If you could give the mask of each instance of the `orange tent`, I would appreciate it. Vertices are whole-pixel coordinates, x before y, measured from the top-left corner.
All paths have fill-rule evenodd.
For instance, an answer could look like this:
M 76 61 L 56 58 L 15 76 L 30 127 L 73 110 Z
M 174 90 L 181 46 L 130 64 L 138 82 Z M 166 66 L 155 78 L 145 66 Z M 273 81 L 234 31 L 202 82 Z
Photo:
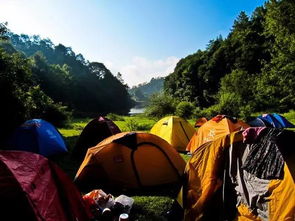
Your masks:
M 206 119 L 208 118 L 202 117 L 198 119 L 197 120 L 195 123 L 194 127 L 200 127 L 209 120 Z
M 241 130 L 249 127 L 249 125 L 240 120 L 223 115 L 218 115 L 215 117 L 203 124 L 193 136 L 187 146 L 186 150 L 191 152 L 192 153 L 200 146 L 205 143 L 226 135 L 231 133 L 232 132 Z
M 159 185 L 179 182 L 184 170 L 185 162 L 175 149 L 163 139 L 153 134 L 138 132 L 126 132 L 124 133 L 120 133 L 107 138 L 94 147 L 88 149 L 87 153 L 75 177 L 75 182 L 80 189 L 84 191 L 99 188 L 113 188 L 117 189 L 128 188 L 139 188 L 155 186 Z
M 188 221 L 205 220 L 256 220 L 254 221 L 267 220 L 273 221 L 280 220 L 294 220 L 295 216 L 295 185 L 294 181 L 295 161 L 295 152 L 292 145 L 292 141 L 295 135 L 293 131 L 284 131 L 276 129 L 267 128 L 258 135 L 255 141 L 252 134 L 246 142 L 245 140 L 246 136 L 241 131 L 232 133 L 201 145 L 192 155 L 186 166 L 184 174 L 184 184 L 182 190 L 178 196 L 178 202 L 183 206 L 185 215 L 184 220 Z

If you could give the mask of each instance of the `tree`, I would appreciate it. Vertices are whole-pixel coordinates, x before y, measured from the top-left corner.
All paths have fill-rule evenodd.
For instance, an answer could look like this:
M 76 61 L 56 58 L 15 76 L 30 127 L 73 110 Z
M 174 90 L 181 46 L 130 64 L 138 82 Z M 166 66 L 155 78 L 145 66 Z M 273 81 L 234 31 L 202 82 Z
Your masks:
M 0 40 L 7 40 L 8 39 L 7 34 L 8 31 L 7 26 L 7 22 L 3 23 L 0 23 Z
M 3 116 L 0 129 L 0 142 L 3 142 L 7 136 L 11 133 L 13 129 L 28 119 L 45 116 L 44 114 L 49 113 L 46 110 L 49 106 L 59 108 L 60 106 L 56 104 L 46 95 L 40 90 L 39 90 L 32 77 L 31 64 L 29 59 L 24 59 L 22 55 L 17 53 L 10 55 L 5 53 L 3 49 L 0 49 L 0 99 L 3 105 L 1 107 L 1 116 Z M 44 99 L 42 103 L 44 108 L 41 107 L 39 100 Z
M 76 55 L 71 48 L 60 44 L 56 46 L 48 39 L 42 39 L 38 36 L 18 35 L 10 33 L 11 42 L 17 50 L 23 51 L 26 56 L 32 56 L 33 64 L 33 76 L 40 86 L 41 90 L 47 95 L 51 97 L 56 102 L 62 102 L 75 110 L 74 113 L 80 116 L 95 116 L 99 113 L 106 114 L 110 112 L 127 114 L 130 108 L 133 104 L 127 91 L 128 87 L 121 81 L 114 77 L 110 71 L 105 67 L 103 63 L 97 62 L 90 62 L 85 60 L 82 54 Z
M 191 103 L 186 101 L 183 101 L 177 104 L 175 113 L 176 115 L 187 119 L 191 117 L 193 113 L 194 107 L 195 106 Z
M 272 39 L 273 46 L 270 50 L 271 54 L 271 61 L 266 64 L 262 71 L 262 76 L 257 89 L 257 96 L 261 103 L 269 109 L 279 111 L 286 111 L 292 108 L 295 108 L 295 74 L 294 76 L 295 68 L 295 60 L 294 62 L 295 53 L 295 2 L 290 0 L 279 1 L 271 0 L 266 5 L 267 11 L 265 21 L 265 35 Z
M 173 114 L 175 113 L 177 101 L 171 96 L 164 93 L 157 93 L 159 94 L 154 94 L 150 97 L 148 105 L 145 112 L 148 116 L 156 117 L 158 118 L 162 117 L 166 115 Z

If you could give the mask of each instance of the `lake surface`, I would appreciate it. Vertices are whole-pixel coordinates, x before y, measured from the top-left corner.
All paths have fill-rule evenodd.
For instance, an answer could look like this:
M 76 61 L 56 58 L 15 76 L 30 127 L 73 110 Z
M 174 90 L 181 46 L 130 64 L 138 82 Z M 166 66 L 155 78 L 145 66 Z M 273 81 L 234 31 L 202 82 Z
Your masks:
M 139 114 L 144 112 L 145 110 L 145 108 L 131 108 L 129 114 L 130 115 Z

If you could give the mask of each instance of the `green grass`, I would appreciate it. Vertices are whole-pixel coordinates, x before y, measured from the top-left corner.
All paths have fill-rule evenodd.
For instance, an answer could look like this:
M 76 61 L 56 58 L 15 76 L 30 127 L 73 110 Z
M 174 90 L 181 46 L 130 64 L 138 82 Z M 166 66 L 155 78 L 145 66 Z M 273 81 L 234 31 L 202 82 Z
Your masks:
M 114 121 L 115 124 L 119 127 L 121 131 L 144 131 L 148 132 L 156 122 L 156 120 L 145 117 L 142 115 L 138 115 L 140 116 L 133 116 L 127 117 L 129 116 L 123 116 L 124 120 L 118 121 Z
M 60 128 L 59 131 L 63 136 L 64 137 L 66 137 L 79 136 L 81 132 L 81 130 L 74 129 L 70 129 Z
M 157 189 L 141 192 L 115 193 L 109 192 L 117 197 L 120 194 L 124 194 L 134 199 L 134 203 L 130 215 L 130 220 L 146 221 L 155 220 L 167 220 L 167 214 L 172 206 L 179 189 L 179 187 L 168 186 L 164 187 L 160 187 Z M 91 119 L 76 119 L 66 128 L 59 128 L 59 130 L 64 137 L 70 153 L 53 159 L 69 176 L 73 179 L 80 165 L 76 160 L 71 157 L 71 152 L 82 130 Z M 130 117 L 113 115 L 115 124 L 123 131 L 144 131 L 149 132 L 151 128 L 157 121 L 156 119 L 152 119 L 145 117 L 142 115 L 138 115 Z M 295 124 L 295 111 L 290 111 L 287 113 L 281 114 L 294 124 Z M 182 154 L 181 152 L 181 156 L 187 163 L 191 156 L 192 155 Z M 194 126 L 195 120 L 197 119 L 192 119 L 187 121 Z M 258 114 L 254 116 L 260 115 Z
M 131 209 L 130 219 L 135 220 L 145 221 L 158 220 L 167 220 L 167 214 L 171 207 L 173 203 L 173 198 L 166 196 L 133 196 L 132 198 L 135 200 L 134 203 L 132 210 Z
M 167 212 L 170 210 L 174 200 L 178 191 L 178 188 L 172 187 L 161 187 L 160 189 L 147 191 L 139 193 L 134 192 L 122 193 L 133 198 L 135 200 L 130 216 L 130 220 L 138 220 L 142 221 L 155 220 L 167 220 Z M 69 151 L 69 153 L 65 155 L 56 157 L 53 160 L 73 179 L 80 165 L 76 160 L 71 157 L 72 150 L 82 130 L 91 119 L 76 119 L 66 128 L 59 128 L 59 130 L 64 137 Z M 144 131 L 148 132 L 157 121 L 157 120 L 148 118 L 141 115 L 129 117 L 123 116 L 113 116 L 117 119 L 113 122 L 123 131 L 129 131 L 133 130 L 140 131 Z M 291 111 L 289 112 L 282 115 L 295 124 L 295 111 Z M 191 156 L 186 154 L 180 154 L 187 163 Z M 196 119 L 188 120 L 190 124 L 194 125 Z
M 147 191 L 139 193 L 137 192 L 121 193 L 133 198 L 134 202 L 133 207 L 130 214 L 130 220 L 138 220 L 142 221 L 157 220 L 167 220 L 167 213 L 170 209 L 180 187 L 170 186 L 160 187 L 160 188 Z M 79 136 L 83 129 L 91 119 L 76 119 L 66 128 L 59 128 L 60 133 L 62 134 L 68 147 L 69 153 L 61 156 L 57 156 L 51 159 L 54 161 L 68 174 L 71 179 L 74 179 L 76 173 L 80 165 L 78 161 L 71 157 L 71 153 L 76 142 Z M 135 127 L 136 131 L 144 131 L 148 132 L 151 128 L 156 122 L 156 120 L 147 118 L 143 116 L 124 117 L 119 120 L 113 122 L 123 131 L 130 131 L 131 127 Z M 187 161 L 190 157 L 189 155 L 181 154 L 182 157 Z
M 191 154 L 186 154 L 180 153 L 181 157 L 186 161 L 184 162 L 188 162 L 191 157 Z
M 290 110 L 289 112 L 282 114 L 282 115 L 292 123 L 295 124 L 295 111 L 294 110 Z

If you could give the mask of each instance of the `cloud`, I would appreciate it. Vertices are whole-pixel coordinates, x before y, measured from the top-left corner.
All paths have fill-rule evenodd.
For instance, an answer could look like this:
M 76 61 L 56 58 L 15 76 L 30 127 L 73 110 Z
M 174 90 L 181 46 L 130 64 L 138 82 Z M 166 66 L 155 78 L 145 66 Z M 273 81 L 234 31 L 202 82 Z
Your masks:
M 150 81 L 152 77 L 163 77 L 168 75 L 168 74 L 173 72 L 176 65 L 179 60 L 179 58 L 171 56 L 164 59 L 154 60 L 150 60 L 146 58 L 136 56 L 138 57 L 133 57 L 129 63 L 130 64 L 123 65 L 119 67 L 114 67 L 114 63 L 109 63 L 110 66 L 108 66 L 112 71 L 114 74 L 118 72 L 120 72 L 125 82 L 126 83 L 131 87 L 138 84 Z

